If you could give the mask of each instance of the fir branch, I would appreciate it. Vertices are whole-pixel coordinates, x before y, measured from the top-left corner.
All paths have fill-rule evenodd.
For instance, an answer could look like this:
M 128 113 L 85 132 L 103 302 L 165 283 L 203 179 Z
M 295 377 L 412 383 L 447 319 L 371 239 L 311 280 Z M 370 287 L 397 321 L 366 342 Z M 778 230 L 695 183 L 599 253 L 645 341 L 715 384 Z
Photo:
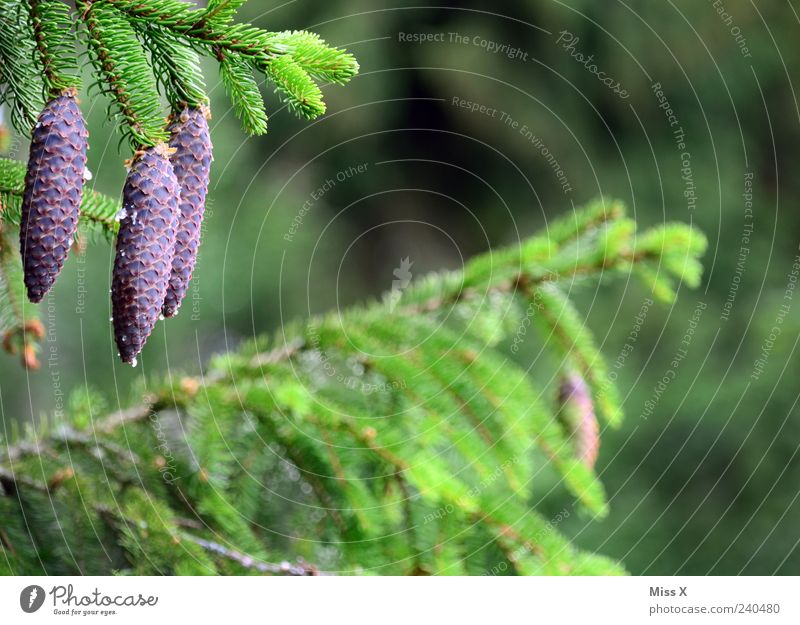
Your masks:
M 286 46 L 287 51 L 298 65 L 302 68 L 314 79 L 323 82 L 331 82 L 337 84 L 345 84 L 358 73 L 359 67 L 353 56 L 340 49 L 329 47 L 319 35 L 306 31 L 283 31 L 274 34 L 273 39 L 274 43 Z
M 330 47 L 320 37 L 301 31 L 270 32 L 247 24 L 228 24 L 231 12 L 224 12 L 222 5 L 212 5 L 205 9 L 194 8 L 179 0 L 157 0 L 147 3 L 136 0 L 106 0 L 112 5 L 135 21 L 147 23 L 170 30 L 176 34 L 189 39 L 194 46 L 201 46 L 218 58 L 220 50 L 238 58 L 247 60 L 270 79 L 293 111 L 302 116 L 312 118 L 325 112 L 321 94 L 311 78 L 342 84 L 358 73 L 358 65 L 353 56 L 339 49 Z
M 4 222 L 16 225 L 19 223 L 26 168 L 24 163 L 12 159 L 0 158 L 0 214 Z M 113 236 L 118 227 L 116 216 L 120 208 L 120 202 L 104 194 L 88 189 L 84 189 L 83 197 L 79 217 L 79 221 L 85 225 L 98 228 L 109 238 Z
M 168 139 L 164 126 L 164 118 L 160 108 L 160 98 L 155 78 L 150 69 L 147 55 L 135 31 L 126 18 L 108 2 L 87 0 L 78 0 L 77 4 L 81 11 L 88 34 L 89 46 L 101 89 L 115 100 L 120 116 L 124 119 L 123 133 L 130 141 L 134 149 L 145 146 L 154 146 Z
M 463 272 L 440 274 L 403 292 L 404 309 L 410 314 L 431 312 L 462 301 L 466 301 L 492 293 L 512 293 L 552 282 L 570 282 L 609 272 L 636 270 L 652 266 L 659 267 L 661 284 L 671 287 L 670 277 L 685 280 L 689 286 L 697 286 L 703 270 L 697 258 L 704 253 L 707 243 L 705 237 L 695 229 L 682 224 L 675 225 L 668 235 L 664 236 L 661 228 L 650 229 L 637 241 L 634 223 L 626 219 L 605 224 L 598 231 L 588 230 L 579 248 L 555 245 L 544 236 L 535 237 L 518 249 L 510 248 L 493 252 L 468 263 Z M 666 295 L 667 302 L 674 293 L 670 288 Z M 535 253 L 526 255 L 526 248 Z
M 205 9 L 197 8 L 194 4 L 180 0 L 91 0 L 97 3 L 102 2 L 113 5 L 119 11 L 125 13 L 134 19 L 156 23 L 179 32 L 185 33 L 191 30 L 199 21 L 205 13 Z
M 302 117 L 312 119 L 325 113 L 326 108 L 324 104 L 321 90 L 291 55 L 287 54 L 273 60 L 262 67 L 266 75 L 275 85 L 276 91 L 280 96 L 282 101 L 288 105 L 290 109 Z
M 30 24 L 34 37 L 44 79 L 45 98 L 49 99 L 58 96 L 64 89 L 76 89 L 80 87 L 77 58 L 75 54 L 72 28 L 75 21 L 69 6 L 60 0 L 26 0 L 28 4 Z
M 183 537 L 198 545 L 210 553 L 231 560 L 245 569 L 255 570 L 259 573 L 283 576 L 317 576 L 321 574 L 315 566 L 304 563 L 293 564 L 287 561 L 278 564 L 263 562 L 252 556 L 226 547 L 216 542 L 203 539 L 184 532 Z
M 225 25 L 232 20 L 239 8 L 245 4 L 248 0 L 209 0 L 207 6 L 207 10 L 203 16 L 204 20 L 209 23 L 217 23 L 221 25 Z
M 167 31 L 145 24 L 141 29 L 142 38 L 146 46 L 151 52 L 151 60 L 158 83 L 174 111 L 181 110 L 187 106 L 197 108 L 208 104 L 203 75 L 201 71 L 197 53 Z
M 262 134 L 267 132 L 268 122 L 268 117 L 258 85 L 252 74 L 253 70 L 250 63 L 231 55 L 219 49 L 218 55 L 220 74 L 225 89 L 232 101 L 237 118 L 241 121 L 243 129 L 253 134 Z
M 0 0 L 0 105 L 5 104 L 10 108 L 12 125 L 21 133 L 27 135 L 35 124 L 43 103 L 41 95 L 43 90 L 40 75 L 34 68 L 32 61 L 35 49 L 34 39 L 27 20 L 19 2 L 12 0 Z
M 91 432 L 96 436 L 103 436 L 142 422 L 156 413 L 163 398 L 146 398 L 143 404 L 109 414 L 92 424 Z M 64 441 L 63 437 L 53 436 L 42 440 L 14 440 L 8 441 L 0 456 L 5 463 L 14 464 L 27 457 L 58 453 L 57 449 Z
M 548 284 L 540 287 L 533 293 L 529 291 L 529 299 L 538 303 L 540 313 L 537 320 L 543 327 L 543 334 L 546 340 L 551 341 L 567 359 L 576 363 L 579 370 L 589 384 L 600 413 L 611 426 L 618 426 L 622 419 L 621 402 L 615 386 L 609 382 L 607 365 L 584 321 L 567 296 L 555 284 Z
M 514 326 L 517 294 L 538 298 L 545 346 L 576 361 L 595 391 L 594 402 L 614 420 L 618 413 L 604 405 L 602 358 L 586 332 L 579 314 L 556 284 L 668 259 L 663 271 L 680 280 L 684 271 L 696 272 L 695 261 L 704 248 L 704 239 L 686 226 L 670 225 L 636 236 L 632 224 L 618 213 L 607 220 L 590 210 L 551 226 L 551 236 L 539 235 L 519 246 L 495 252 L 498 272 L 487 271 L 487 255 L 471 260 L 463 274 L 434 275 L 417 288 L 411 306 L 429 301 L 432 293 L 455 294 L 453 314 L 443 320 L 439 308 L 389 314 L 381 302 L 286 327 L 271 348 L 263 339 L 214 359 L 203 378 L 162 383 L 141 407 L 71 430 L 48 430 L 10 447 L 0 465 L 14 457 L 14 477 L 27 478 L 33 470 L 59 485 L 47 507 L 19 480 L 20 499 L 0 496 L 0 515 L 16 520 L 22 505 L 33 529 L 8 522 L 3 543 L 15 545 L 8 568 L 34 572 L 43 558 L 55 570 L 75 570 L 63 549 L 41 554 L 54 511 L 65 528 L 78 516 L 73 489 L 89 493 L 91 510 L 109 506 L 107 488 L 92 490 L 87 479 L 99 469 L 92 438 L 100 439 L 116 462 L 112 482 L 120 486 L 121 518 L 114 517 L 113 547 L 124 550 L 129 573 L 240 572 L 242 566 L 254 572 L 279 573 L 265 555 L 290 549 L 276 538 L 272 523 L 314 529 L 335 554 L 314 551 L 313 561 L 337 562 L 337 569 L 407 572 L 411 562 L 416 572 L 491 572 L 495 556 L 521 574 L 613 574 L 625 572 L 616 562 L 577 549 L 557 528 L 529 505 L 537 465 L 551 463 L 583 509 L 602 515 L 607 509 L 603 490 L 592 469 L 581 462 L 568 438 L 529 373 L 499 349 L 502 323 L 489 330 L 471 320 L 486 311 L 458 286 L 467 283 L 472 293 L 496 292 L 489 305 L 508 311 Z M 287 518 L 275 520 L 269 498 L 285 498 L 280 474 L 288 473 L 292 505 L 280 508 Z M 171 471 L 185 479 L 175 484 L 160 479 L 167 448 Z M 175 560 L 174 545 L 183 541 L 187 556 Z M 327 513 L 318 520 L 307 519 L 309 508 Z M 63 466 L 76 467 L 66 478 Z

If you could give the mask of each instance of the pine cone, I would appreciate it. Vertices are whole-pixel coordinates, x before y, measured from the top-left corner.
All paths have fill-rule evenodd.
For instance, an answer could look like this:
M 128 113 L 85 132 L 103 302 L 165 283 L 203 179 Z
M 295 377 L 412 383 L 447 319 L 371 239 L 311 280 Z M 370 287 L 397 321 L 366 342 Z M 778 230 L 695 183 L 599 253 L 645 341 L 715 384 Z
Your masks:
M 589 469 L 594 467 L 599 452 L 600 440 L 598 422 L 596 417 L 590 392 L 583 378 L 579 375 L 573 373 L 566 376 L 562 379 L 559 390 L 559 408 L 558 417 L 568 434 L 573 440 L 576 455 Z
M 212 148 L 207 121 L 208 108 L 185 108 L 172 122 L 168 128 L 171 134 L 170 147 L 176 149 L 170 158 L 180 189 L 180 218 L 177 228 L 175 249 L 169 285 L 163 308 L 164 317 L 176 316 L 187 290 L 196 261 L 201 234 L 201 228 L 209 179 L 209 175 L 212 158 Z
M 120 223 L 112 281 L 112 310 L 116 343 L 122 360 L 135 366 L 136 358 L 152 331 L 159 316 L 167 290 L 172 263 L 178 212 L 179 187 L 169 160 L 169 150 L 165 143 L 144 150 L 136 155 L 131 165 L 123 191 L 123 207 L 119 215 Z
M 48 103 L 41 113 L 32 134 L 22 206 L 20 230 L 20 243 L 24 272 L 24 279 L 29 299 L 35 303 L 40 301 L 51 288 L 63 266 L 77 228 L 84 181 L 88 132 L 73 90 L 67 90 Z

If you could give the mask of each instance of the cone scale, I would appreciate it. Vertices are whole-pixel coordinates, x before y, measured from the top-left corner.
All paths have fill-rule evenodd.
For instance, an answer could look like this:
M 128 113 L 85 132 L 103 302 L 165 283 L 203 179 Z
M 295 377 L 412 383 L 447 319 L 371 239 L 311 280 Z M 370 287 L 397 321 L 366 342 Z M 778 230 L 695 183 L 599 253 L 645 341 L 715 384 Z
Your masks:
M 162 312 L 165 317 L 176 316 L 187 291 L 195 265 L 201 236 L 201 225 L 204 213 L 212 154 L 212 147 L 207 120 L 210 113 L 206 107 L 185 109 L 174 117 L 168 129 L 171 135 L 170 146 L 174 151 L 170 158 L 180 188 L 179 217 L 171 275 Z
M 165 298 L 170 277 L 175 244 L 178 213 L 179 186 L 169 160 L 170 151 L 165 143 L 141 151 L 133 158 L 123 191 L 123 206 L 119 216 L 120 222 L 112 280 L 112 308 L 115 339 L 122 361 L 135 365 L 137 357 L 158 320 Z
M 28 164 L 23 195 L 20 228 L 20 247 L 24 272 L 24 279 L 29 299 L 34 303 L 39 302 L 52 287 L 65 262 L 77 229 L 85 175 L 88 132 L 73 90 L 65 90 L 62 94 L 50 100 L 41 113 L 32 132 Z

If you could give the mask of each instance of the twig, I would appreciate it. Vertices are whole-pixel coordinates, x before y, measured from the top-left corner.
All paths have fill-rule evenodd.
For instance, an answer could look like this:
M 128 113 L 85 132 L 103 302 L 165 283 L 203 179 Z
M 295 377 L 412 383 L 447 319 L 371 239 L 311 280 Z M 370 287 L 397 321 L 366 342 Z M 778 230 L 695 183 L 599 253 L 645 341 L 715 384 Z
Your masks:
M 245 568 L 267 574 L 290 576 L 318 576 L 323 574 L 313 565 L 302 562 L 294 564 L 287 561 L 277 564 L 260 561 L 250 555 L 234 550 L 229 549 L 218 543 L 210 541 L 188 534 L 183 534 L 184 537 L 210 552 L 235 562 Z

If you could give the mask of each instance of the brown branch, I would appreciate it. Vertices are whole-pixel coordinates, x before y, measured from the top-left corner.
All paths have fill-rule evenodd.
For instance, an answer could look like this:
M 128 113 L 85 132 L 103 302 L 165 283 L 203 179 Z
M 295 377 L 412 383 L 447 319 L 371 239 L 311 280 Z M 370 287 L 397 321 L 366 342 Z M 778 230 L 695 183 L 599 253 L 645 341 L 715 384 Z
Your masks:
M 561 274 L 548 270 L 539 275 L 520 272 L 515 278 L 501 282 L 482 291 L 470 287 L 432 298 L 420 304 L 411 305 L 403 308 L 403 313 L 411 315 L 435 312 L 445 306 L 467 301 L 493 293 L 511 293 L 521 288 L 529 288 L 550 282 L 554 282 L 566 279 L 586 276 L 601 271 L 613 269 L 624 263 L 635 263 L 647 259 L 652 255 L 647 252 L 631 252 L 610 258 L 605 258 L 601 264 L 591 264 L 577 265 L 566 274 Z
M 17 462 L 26 456 L 38 455 L 51 450 L 52 443 L 70 442 L 87 445 L 90 441 L 86 436 L 68 435 L 52 439 L 48 442 L 33 441 L 35 442 L 23 441 L 6 448 L 5 453 L 0 450 L 0 460 L 10 463 Z M 124 425 L 144 420 L 156 411 L 156 399 L 149 403 L 113 413 L 107 417 L 95 423 L 94 428 L 96 432 L 107 434 Z M 111 451 L 116 451 L 107 444 L 102 444 Z

